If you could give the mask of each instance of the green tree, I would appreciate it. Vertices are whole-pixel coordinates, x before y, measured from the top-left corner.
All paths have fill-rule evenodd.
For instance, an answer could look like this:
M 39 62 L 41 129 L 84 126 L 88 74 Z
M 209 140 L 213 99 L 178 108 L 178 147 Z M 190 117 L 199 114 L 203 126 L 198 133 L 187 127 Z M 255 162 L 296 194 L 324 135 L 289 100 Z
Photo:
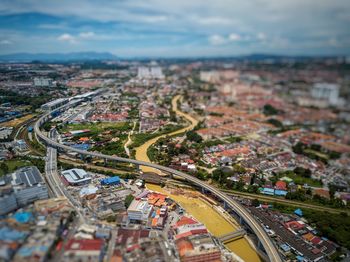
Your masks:
M 298 167 L 300 166 L 297 167 L 293 170 L 295 174 L 299 175 L 303 177 L 310 178 L 311 176 L 311 171 L 310 169 L 306 169 L 302 167 Z
M 271 105 L 269 104 L 265 104 L 263 108 L 263 113 L 266 115 L 274 115 L 278 114 L 278 110 Z
M 305 145 L 303 143 L 299 142 L 292 147 L 294 153 L 299 154 L 303 154 L 305 147 Z
M 278 128 L 283 128 L 283 124 L 278 120 L 273 118 L 271 118 L 267 120 L 267 122 L 273 125 Z
M 0 165 L 0 170 L 2 170 L 3 174 L 7 174 L 9 170 L 8 166 L 4 163 L 6 162 L 2 162 Z
M 260 201 L 257 199 L 253 199 L 252 201 L 252 205 L 256 207 L 260 206 Z
M 201 143 L 203 140 L 203 139 L 200 135 L 193 131 L 188 131 L 186 134 L 187 139 L 190 141 L 192 141 L 197 143 Z
M 129 194 L 130 195 L 126 196 L 125 201 L 125 207 L 128 208 L 129 207 L 131 203 L 134 199 L 133 195 Z

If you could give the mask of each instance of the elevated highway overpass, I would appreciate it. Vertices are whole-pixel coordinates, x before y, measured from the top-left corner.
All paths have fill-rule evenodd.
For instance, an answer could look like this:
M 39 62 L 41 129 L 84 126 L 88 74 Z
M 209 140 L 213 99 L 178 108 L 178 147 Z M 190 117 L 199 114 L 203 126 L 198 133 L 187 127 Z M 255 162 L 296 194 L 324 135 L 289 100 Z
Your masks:
M 178 176 L 201 188 L 206 191 L 211 193 L 223 202 L 225 206 L 231 209 L 239 216 L 241 221 L 243 220 L 255 234 L 258 239 L 258 248 L 263 248 L 267 255 L 266 259 L 272 262 L 281 262 L 282 260 L 276 247 L 262 227 L 259 222 L 255 220 L 253 216 L 239 203 L 218 189 L 190 175 L 174 169 L 149 162 L 141 161 L 133 159 L 107 155 L 96 152 L 91 152 L 78 149 L 65 145 L 59 143 L 48 137 L 41 132 L 40 126 L 51 118 L 52 113 L 65 110 L 70 105 L 66 105 L 62 107 L 47 113 L 40 117 L 34 126 L 34 130 L 38 138 L 48 146 L 55 148 L 60 151 L 65 152 L 74 152 L 84 156 L 90 156 L 102 159 L 106 161 L 114 161 L 134 164 L 137 166 L 148 166 L 173 175 Z

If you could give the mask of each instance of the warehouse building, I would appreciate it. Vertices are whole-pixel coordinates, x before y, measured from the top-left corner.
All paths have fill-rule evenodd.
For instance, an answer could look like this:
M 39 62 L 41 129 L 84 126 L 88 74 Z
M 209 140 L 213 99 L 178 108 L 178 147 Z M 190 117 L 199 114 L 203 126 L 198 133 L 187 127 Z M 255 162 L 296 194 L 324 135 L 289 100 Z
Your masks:
M 80 185 L 85 185 L 90 183 L 91 182 L 91 178 L 87 172 L 85 170 L 81 169 L 73 168 L 75 169 L 66 170 L 62 172 L 62 175 L 69 185 L 75 186 Z
M 54 100 L 44 104 L 41 107 L 41 109 L 47 111 L 51 111 L 60 107 L 66 104 L 67 102 L 68 104 L 68 99 L 64 98 L 60 98 L 55 100 Z
M 120 184 L 120 180 L 119 176 L 112 176 L 114 177 L 110 177 L 103 179 L 100 181 L 101 185 L 108 185 L 106 186 L 114 185 L 118 185 Z
M 0 180 L 0 215 L 3 215 L 15 210 L 20 207 L 22 207 L 32 203 L 37 200 L 46 199 L 48 198 L 48 190 L 45 184 L 42 179 L 40 172 L 37 167 L 33 166 L 27 166 L 29 167 L 24 167 L 17 170 L 13 173 L 5 176 Z

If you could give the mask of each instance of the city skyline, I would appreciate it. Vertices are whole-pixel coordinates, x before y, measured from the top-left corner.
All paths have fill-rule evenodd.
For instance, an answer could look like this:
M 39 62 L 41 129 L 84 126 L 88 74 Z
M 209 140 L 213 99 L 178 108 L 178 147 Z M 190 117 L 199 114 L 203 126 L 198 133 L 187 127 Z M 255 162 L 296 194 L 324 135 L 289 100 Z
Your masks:
M 318 1 L 317 5 L 311 1 L 250 1 L 246 3 L 235 1 L 219 1 L 214 3 L 207 1 L 179 1 L 173 2 L 153 0 L 148 2 L 138 1 L 125 1 L 97 3 L 90 1 L 74 1 L 74 3 L 61 1 L 40 2 L 36 1 L 3 1 L 0 10 L 1 31 L 0 44 L 0 54 L 6 54 L 22 52 L 35 53 L 61 53 L 86 51 L 109 52 L 120 57 L 187 57 L 234 56 L 255 53 L 283 54 L 288 55 L 350 55 L 350 31 L 345 27 L 350 18 L 350 5 L 345 1 Z

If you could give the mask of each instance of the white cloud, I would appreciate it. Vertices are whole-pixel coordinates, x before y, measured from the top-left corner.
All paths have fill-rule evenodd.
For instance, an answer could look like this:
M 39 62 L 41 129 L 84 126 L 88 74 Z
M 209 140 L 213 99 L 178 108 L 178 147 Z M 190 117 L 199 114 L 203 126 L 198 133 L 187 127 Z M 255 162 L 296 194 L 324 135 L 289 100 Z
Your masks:
M 338 40 L 335 38 L 331 38 L 328 40 L 328 44 L 333 47 L 337 47 L 339 44 Z
M 125 42 L 130 38 L 151 36 L 147 44 L 153 46 L 155 50 L 164 42 L 168 42 L 171 37 L 183 37 L 184 41 L 195 43 L 200 48 L 210 48 L 218 53 L 224 50 L 231 52 L 240 48 L 247 53 L 251 50 L 264 52 L 270 45 L 273 52 L 276 47 L 283 51 L 289 52 L 291 47 L 306 53 L 312 48 L 303 48 L 303 43 L 310 42 L 314 43 L 321 42 L 328 48 L 332 46 L 343 44 L 343 38 L 350 37 L 346 22 L 350 20 L 350 9 L 349 0 L 318 0 L 316 5 L 314 1 L 296 0 L 253 0 L 249 1 L 229 0 L 178 0 L 174 1 L 154 0 L 132 0 L 116 1 L 102 0 L 98 2 L 90 0 L 56 0 L 48 1 L 26 0 L 1 0 L 0 15 L 36 13 L 55 17 L 55 21 L 37 26 L 42 29 L 58 29 L 53 37 L 55 42 L 58 38 L 62 43 L 78 43 L 83 45 L 71 45 L 70 48 L 104 48 L 108 45 L 115 46 L 116 38 L 122 38 Z M 21 42 L 14 37 L 7 34 L 6 38 L 13 40 L 21 48 L 25 49 L 28 41 Z M 105 41 L 105 45 L 99 45 L 94 41 Z M 154 33 L 164 34 L 155 39 Z M 46 30 L 45 34 L 51 35 L 52 31 Z M 329 41 L 333 37 L 339 42 Z M 208 42 L 202 46 L 202 39 Z M 28 33 L 36 34 L 36 32 L 27 30 Z M 242 46 L 238 43 L 248 43 Z M 48 41 L 46 37 L 43 42 Z M 67 33 L 58 37 L 62 33 Z
M 235 33 L 232 33 L 228 36 L 228 40 L 231 41 L 237 41 L 241 40 L 241 36 Z
M 0 45 L 8 45 L 12 44 L 12 41 L 5 39 L 6 40 L 2 40 L 0 41 Z
M 81 32 L 79 35 L 80 38 L 88 39 L 89 38 L 93 38 L 95 35 L 95 33 L 91 31 L 87 32 Z
M 194 18 L 193 16 L 193 20 L 200 24 L 205 25 L 221 25 L 221 26 L 225 25 L 229 25 L 233 24 L 234 21 L 231 19 L 226 18 L 222 17 L 199 17 L 195 16 Z
M 234 42 L 242 41 L 243 40 L 247 40 L 248 38 L 249 37 L 242 38 L 242 36 L 238 34 L 234 33 L 232 33 L 227 36 L 223 36 L 218 34 L 211 35 L 208 39 L 210 44 L 213 45 L 222 45 Z
M 211 35 L 208 40 L 209 40 L 210 44 L 215 45 L 221 45 L 226 43 L 227 42 L 225 38 L 223 36 L 215 34 L 216 35 Z
M 76 43 L 76 38 L 73 36 L 67 33 L 65 33 L 61 35 L 57 38 L 59 41 L 71 43 L 71 44 Z
M 155 23 L 164 22 L 168 20 L 168 17 L 164 15 L 161 15 L 157 16 L 140 16 L 138 17 L 142 22 L 151 23 Z M 136 20 L 137 20 L 137 16 L 135 19 Z
M 265 33 L 261 32 L 259 32 L 256 37 L 257 37 L 258 40 L 262 41 L 266 40 L 267 37 Z

